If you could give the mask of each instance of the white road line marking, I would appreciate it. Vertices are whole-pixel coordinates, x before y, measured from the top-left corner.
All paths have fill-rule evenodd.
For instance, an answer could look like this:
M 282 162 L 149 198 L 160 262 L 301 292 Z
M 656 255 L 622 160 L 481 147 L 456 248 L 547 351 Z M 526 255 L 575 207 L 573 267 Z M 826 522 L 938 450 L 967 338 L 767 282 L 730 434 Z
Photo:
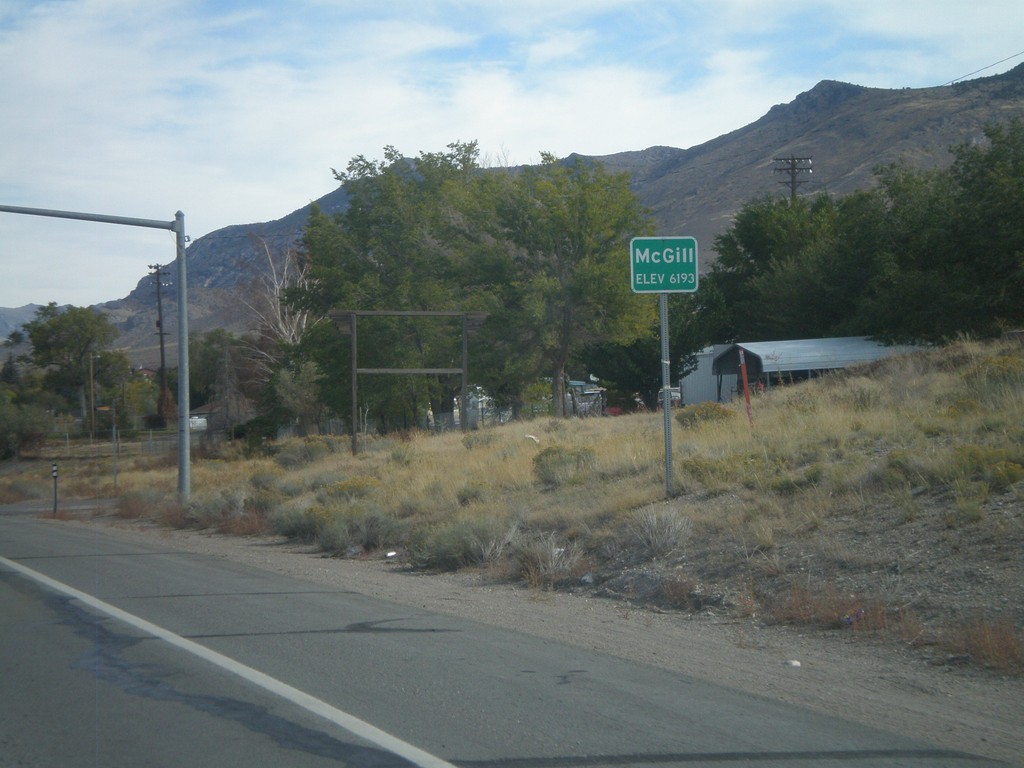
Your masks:
M 27 567 L 0 556 L 0 563 L 51 589 L 69 596 L 95 609 L 211 663 L 307 710 L 343 728 L 353 734 L 411 762 L 422 768 L 457 768 L 453 764 L 403 741 L 355 716 L 338 709 L 321 700 L 268 675 L 145 620 Z

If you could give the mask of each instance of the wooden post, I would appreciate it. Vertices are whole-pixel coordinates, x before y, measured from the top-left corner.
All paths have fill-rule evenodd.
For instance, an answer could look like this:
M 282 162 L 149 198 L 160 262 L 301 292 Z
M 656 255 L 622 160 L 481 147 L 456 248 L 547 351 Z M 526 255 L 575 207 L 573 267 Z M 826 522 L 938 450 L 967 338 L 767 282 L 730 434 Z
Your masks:
M 744 350 L 740 347 L 739 352 L 740 368 L 747 413 L 751 429 L 754 425 L 752 414 L 751 402 L 747 371 L 745 360 Z

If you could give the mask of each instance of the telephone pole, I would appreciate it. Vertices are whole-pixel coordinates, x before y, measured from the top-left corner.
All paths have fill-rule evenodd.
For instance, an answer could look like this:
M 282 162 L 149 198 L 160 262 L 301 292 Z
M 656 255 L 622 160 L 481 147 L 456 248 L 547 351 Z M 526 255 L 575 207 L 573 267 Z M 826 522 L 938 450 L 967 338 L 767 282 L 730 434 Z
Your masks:
M 798 157 L 792 156 L 787 158 L 772 158 L 777 165 L 773 169 L 773 173 L 783 173 L 788 175 L 788 179 L 779 183 L 789 186 L 791 201 L 796 199 L 798 185 L 808 182 L 798 177 L 802 173 L 812 174 L 812 157 Z
M 167 382 L 165 351 L 165 338 L 168 334 L 164 331 L 162 305 L 162 288 L 163 280 L 169 273 L 158 264 L 148 265 L 155 277 L 155 283 L 157 300 L 158 318 L 156 323 L 160 346 L 160 392 L 157 404 L 157 414 L 166 426 L 168 419 L 173 420 L 176 410 Z

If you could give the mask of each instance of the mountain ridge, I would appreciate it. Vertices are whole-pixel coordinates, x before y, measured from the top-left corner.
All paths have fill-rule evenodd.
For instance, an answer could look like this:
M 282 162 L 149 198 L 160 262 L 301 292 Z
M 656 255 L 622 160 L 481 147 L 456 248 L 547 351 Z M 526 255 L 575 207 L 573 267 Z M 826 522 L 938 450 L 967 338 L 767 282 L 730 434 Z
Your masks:
M 700 244 L 703 270 L 713 264 L 713 238 L 729 226 L 732 216 L 747 202 L 766 195 L 787 193 L 776 169 L 778 157 L 813 157 L 813 173 L 801 178 L 800 195 L 828 192 L 839 196 L 874 184 L 874 169 L 900 160 L 922 169 L 946 166 L 952 161 L 949 149 L 957 144 L 982 140 L 985 126 L 1024 116 L 1024 63 L 1003 74 L 928 88 L 882 89 L 825 79 L 787 103 L 774 105 L 758 120 L 688 149 L 661 145 L 588 158 L 601 162 L 608 171 L 629 173 L 633 189 L 655 218 L 657 234 L 694 236 Z M 299 243 L 312 203 L 328 213 L 342 211 L 348 201 L 341 187 L 273 221 L 228 226 L 196 239 L 187 250 L 191 330 L 200 331 L 221 327 L 239 333 L 249 330 L 238 287 L 257 273 L 267 257 L 266 248 L 278 253 Z M 118 344 L 127 348 L 135 364 L 153 365 L 159 355 L 155 328 L 156 306 L 152 277 L 146 274 L 128 296 L 96 305 L 110 314 L 122 333 Z M 165 290 L 165 314 L 176 312 L 174 290 Z M 0 327 L 10 319 L 12 310 L 0 309 Z

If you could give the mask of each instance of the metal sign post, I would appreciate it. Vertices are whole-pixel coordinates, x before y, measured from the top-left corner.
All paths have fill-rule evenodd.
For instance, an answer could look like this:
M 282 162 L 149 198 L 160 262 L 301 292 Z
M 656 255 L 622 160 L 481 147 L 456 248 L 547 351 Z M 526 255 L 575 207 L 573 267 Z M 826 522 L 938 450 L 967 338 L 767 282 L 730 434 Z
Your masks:
M 666 496 L 671 497 L 673 493 L 670 356 L 669 352 L 668 293 L 691 293 L 697 290 L 698 280 L 697 241 L 692 237 L 637 237 L 630 241 L 630 278 L 631 288 L 634 293 L 658 293 L 661 345 L 662 389 L 662 403 L 664 426 Z
M 665 474 L 666 496 L 671 497 L 673 492 L 671 401 L 668 314 L 668 293 L 661 292 L 659 297 L 660 332 L 661 336 L 662 397 L 665 450 Z

